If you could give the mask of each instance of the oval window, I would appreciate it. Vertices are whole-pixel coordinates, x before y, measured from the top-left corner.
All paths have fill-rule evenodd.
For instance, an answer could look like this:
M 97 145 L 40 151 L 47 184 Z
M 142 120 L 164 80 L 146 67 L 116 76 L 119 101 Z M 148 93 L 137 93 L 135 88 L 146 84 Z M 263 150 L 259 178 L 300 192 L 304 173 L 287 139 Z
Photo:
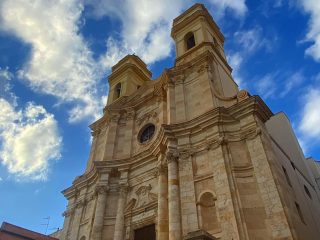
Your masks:
M 146 125 L 142 130 L 141 130 L 139 135 L 138 136 L 139 142 L 142 143 L 143 143 L 151 139 L 153 136 L 155 132 L 155 125 L 151 124 Z

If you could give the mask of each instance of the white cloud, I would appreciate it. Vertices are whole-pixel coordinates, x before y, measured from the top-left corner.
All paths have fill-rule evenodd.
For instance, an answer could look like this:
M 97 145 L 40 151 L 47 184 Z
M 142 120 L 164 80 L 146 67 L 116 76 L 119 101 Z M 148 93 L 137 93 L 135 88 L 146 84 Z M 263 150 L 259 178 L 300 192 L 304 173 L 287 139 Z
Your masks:
M 255 79 L 255 83 L 254 87 L 258 94 L 262 96 L 266 99 L 271 98 L 283 98 L 288 95 L 291 91 L 295 89 L 302 84 L 305 79 L 305 77 L 300 69 L 299 71 L 293 72 L 277 72 L 269 73 L 263 76 L 256 80 Z
M 24 110 L 16 110 L 9 102 L 0 97 L 0 161 L 7 169 L 9 173 L 14 175 L 17 180 L 46 180 L 48 176 L 49 166 L 52 161 L 58 159 L 60 156 L 61 140 L 57 128 L 57 123 L 52 114 L 47 113 L 45 109 L 41 106 L 28 103 Z
M 181 0 L 174 1 L 168 0 L 159 1 L 155 0 L 124 0 L 120 2 L 116 0 L 82 0 L 56 1 L 48 0 L 36 1 L 14 0 L 2 0 L 0 4 L 0 17 L 1 25 L 0 29 L 14 35 L 31 46 L 30 57 L 19 72 L 19 77 L 26 82 L 35 91 L 54 96 L 58 99 L 59 104 L 67 102 L 71 108 L 69 112 L 69 121 L 74 122 L 89 117 L 97 118 L 103 107 L 102 98 L 103 93 L 98 85 L 105 71 L 117 62 L 120 58 L 129 53 L 134 53 L 142 58 L 146 63 L 150 64 L 170 56 L 173 48 L 173 44 L 170 34 L 172 20 L 188 7 L 196 2 L 192 0 L 185 1 Z M 121 24 L 115 35 L 111 36 L 106 40 L 107 52 L 102 55 L 99 61 L 95 60 L 87 42 L 81 34 L 81 28 L 84 22 L 82 18 L 86 4 L 92 6 L 95 17 L 103 17 L 107 16 L 113 19 L 120 20 Z M 247 9 L 244 0 L 227 0 L 219 1 L 213 0 L 209 2 L 214 10 L 224 12 L 228 9 L 232 10 L 239 16 L 243 16 Z
M 294 73 L 289 75 L 289 76 L 285 81 L 285 82 L 284 89 L 283 87 L 281 94 L 280 92 L 280 97 L 284 97 L 291 91 L 295 88 L 299 86 L 305 79 L 305 78 L 301 71 L 299 71 Z
M 239 44 L 240 44 L 242 49 L 247 53 L 245 54 L 252 54 L 263 48 L 269 52 L 272 48 L 276 39 L 271 40 L 263 36 L 263 31 L 260 26 L 256 26 L 254 27 L 246 30 L 238 31 L 234 33 L 235 41 Z
M 229 9 L 231 10 L 239 16 L 244 16 L 247 11 L 247 6 L 246 8 L 245 0 L 211 0 L 208 2 L 212 3 L 218 12 L 223 12 L 227 9 Z
M 259 95 L 263 96 L 266 100 L 267 99 L 274 96 L 275 92 L 276 94 L 277 87 L 274 80 L 275 76 L 275 74 L 267 74 L 255 83 L 255 88 Z
M 320 130 L 319 126 L 320 120 L 320 89 L 312 88 L 314 89 L 309 89 L 309 91 L 305 94 L 304 101 L 304 105 L 302 113 L 302 117 L 301 121 L 299 125 L 299 130 L 304 134 L 302 135 L 306 138 L 316 138 L 320 139 Z
M 232 68 L 233 69 L 232 74 L 235 81 L 238 85 L 241 88 L 245 88 L 243 80 L 240 74 L 240 67 L 243 61 L 243 59 L 240 53 L 238 51 L 237 53 L 231 54 L 227 56 L 227 57 L 229 64 Z
M 100 77 L 99 66 L 94 62 L 91 52 L 82 36 L 79 33 L 80 18 L 84 7 L 77 0 L 63 1 L 51 1 L 47 0 L 39 1 L 9 0 L 2 1 L 0 10 L 2 30 L 11 33 L 32 46 L 31 54 L 28 61 L 21 70 L 19 74 L 20 78 L 27 81 L 30 86 L 36 91 L 54 96 L 58 98 L 60 102 L 71 102 L 77 106 L 85 106 L 91 112 L 77 112 L 78 116 L 72 116 L 71 120 L 78 120 L 101 111 L 101 107 L 99 103 L 96 83 Z
M 313 58 L 317 61 L 320 62 L 320 5 L 318 0 L 299 0 L 299 1 L 303 8 L 306 13 L 310 14 L 309 27 L 308 32 L 306 36 L 306 40 L 312 42 L 312 45 L 308 48 L 306 49 L 305 53 Z
M 93 6 L 95 16 L 99 18 L 106 16 L 120 20 L 122 26 L 120 34 L 120 40 L 116 40 L 111 36 L 106 42 L 108 51 L 101 59 L 102 64 L 106 67 L 114 65 L 120 58 L 129 53 L 134 53 L 142 58 L 148 64 L 150 64 L 170 56 L 173 46 L 173 42 L 170 36 L 170 31 L 173 19 L 179 15 L 184 10 L 196 2 L 191 0 L 185 1 L 179 0 L 175 1 L 167 0 L 160 1 L 154 0 L 125 0 L 120 3 L 115 0 L 107 1 L 98 0 L 94 1 L 86 1 Z M 207 7 L 213 7 L 215 15 L 218 12 L 223 14 L 229 8 L 240 16 L 244 15 L 247 9 L 244 0 L 225 0 L 221 1 L 211 0 Z
M 16 105 L 16 100 L 17 100 L 16 96 L 11 92 L 12 85 L 11 87 L 11 81 L 13 77 L 13 74 L 10 72 L 8 67 L 4 68 L 1 68 L 0 66 L 0 97 L 7 99 L 8 101 L 12 102 L 12 104 Z

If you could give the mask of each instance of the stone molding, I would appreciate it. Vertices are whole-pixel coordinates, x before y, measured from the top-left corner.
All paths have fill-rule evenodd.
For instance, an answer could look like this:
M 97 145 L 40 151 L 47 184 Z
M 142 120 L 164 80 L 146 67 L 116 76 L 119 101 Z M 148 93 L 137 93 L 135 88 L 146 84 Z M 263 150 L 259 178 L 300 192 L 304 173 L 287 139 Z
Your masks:
M 103 194 L 107 193 L 110 189 L 108 185 L 105 184 L 101 185 L 103 184 L 97 184 L 95 187 L 94 191 L 94 195 Z

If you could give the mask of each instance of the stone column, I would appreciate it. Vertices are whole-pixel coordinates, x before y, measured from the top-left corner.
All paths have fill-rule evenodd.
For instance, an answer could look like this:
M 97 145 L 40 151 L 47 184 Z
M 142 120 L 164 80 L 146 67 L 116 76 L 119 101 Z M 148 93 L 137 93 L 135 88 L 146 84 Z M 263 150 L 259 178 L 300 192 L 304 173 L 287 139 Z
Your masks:
M 72 208 L 67 210 L 63 213 L 63 217 L 65 217 L 63 228 L 62 238 L 60 238 L 66 240 L 69 239 L 69 234 L 67 233 L 70 233 L 71 219 L 74 212 L 74 209 Z
M 199 228 L 197 212 L 195 191 L 192 161 L 192 157 L 193 151 L 189 148 L 187 149 L 183 149 L 179 151 L 179 176 L 180 190 L 181 196 L 184 196 L 180 199 L 181 209 L 182 230 L 183 235 L 187 234 L 188 232 L 192 232 L 198 230 Z
M 162 156 L 160 156 L 157 168 L 158 172 L 158 203 L 158 213 L 157 234 L 157 239 L 160 240 L 168 240 L 169 236 L 168 221 L 168 198 L 167 200 L 168 192 L 168 187 L 167 166 L 165 166 L 162 160 Z
M 169 240 L 181 240 L 181 223 L 180 202 L 179 186 L 178 159 L 178 155 L 177 151 L 168 150 L 167 154 L 168 170 L 168 194 L 169 216 Z
M 92 229 L 92 239 L 95 240 L 101 240 L 102 238 L 102 234 L 104 222 L 104 216 L 106 204 L 107 196 L 108 186 L 104 184 L 105 185 L 97 185 L 95 191 L 95 192 L 97 196 L 95 212 Z
M 116 218 L 114 234 L 114 240 L 123 240 L 124 238 L 124 211 L 126 200 L 127 192 L 128 188 L 127 184 L 120 184 L 120 192 L 118 201 L 118 205 Z
M 78 239 L 78 234 L 81 220 L 83 207 L 84 203 L 83 200 L 81 200 L 76 203 L 74 212 L 72 226 L 70 234 L 70 239 Z

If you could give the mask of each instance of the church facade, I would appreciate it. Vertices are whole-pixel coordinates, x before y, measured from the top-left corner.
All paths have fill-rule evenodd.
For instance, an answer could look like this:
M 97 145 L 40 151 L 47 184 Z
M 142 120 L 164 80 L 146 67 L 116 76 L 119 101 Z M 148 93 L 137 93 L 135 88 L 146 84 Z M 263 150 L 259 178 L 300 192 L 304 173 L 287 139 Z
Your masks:
M 109 79 L 109 90 L 108 101 L 102 117 L 91 125 L 93 140 L 86 171 L 74 180 L 73 185 L 62 192 L 68 200 L 63 229 L 58 237 L 62 240 L 147 240 L 218 239 L 224 240 L 291 239 L 316 240 L 320 235 L 320 217 L 319 189 L 286 116 L 282 113 L 274 115 L 259 96 L 251 96 L 246 90 L 239 90 L 231 75 L 232 70 L 226 59 L 224 51 L 224 37 L 219 28 L 203 5 L 197 3 L 174 20 L 171 34 L 176 46 L 176 59 L 174 67 L 167 69 L 155 80 L 151 80 L 151 73 L 144 62 L 135 55 L 127 55 L 113 67 Z

